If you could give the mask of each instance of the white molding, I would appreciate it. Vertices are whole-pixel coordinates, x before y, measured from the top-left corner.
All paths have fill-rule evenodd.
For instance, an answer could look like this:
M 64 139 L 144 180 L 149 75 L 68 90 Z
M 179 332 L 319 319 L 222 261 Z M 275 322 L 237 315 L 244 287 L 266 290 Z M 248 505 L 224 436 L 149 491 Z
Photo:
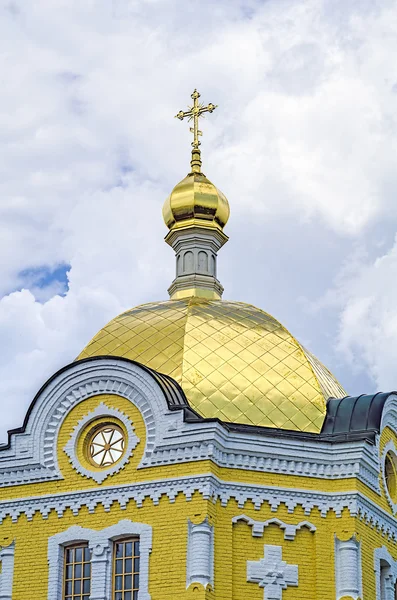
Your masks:
M 288 512 L 292 514 L 297 506 L 301 506 L 308 517 L 314 507 L 318 509 L 323 518 L 332 509 L 339 518 L 345 508 L 351 516 L 357 517 L 390 539 L 397 541 L 397 520 L 391 515 L 358 491 L 344 492 L 321 492 L 296 488 L 286 488 L 224 481 L 212 474 L 207 473 L 202 475 L 171 478 L 114 486 L 104 486 L 98 489 L 90 489 L 67 493 L 63 493 L 0 501 L 0 523 L 9 515 L 14 523 L 23 514 L 30 520 L 37 511 L 46 519 L 52 510 L 56 511 L 60 518 L 69 507 L 76 516 L 83 505 L 92 513 L 99 504 L 108 512 L 114 502 L 118 502 L 123 510 L 130 501 L 135 501 L 137 508 L 141 507 L 145 498 L 150 498 L 156 506 L 164 494 L 172 503 L 180 493 L 184 494 L 187 501 L 191 500 L 195 492 L 199 492 L 205 500 L 219 501 L 225 507 L 230 499 L 235 499 L 241 509 L 247 501 L 251 501 L 257 511 L 266 502 L 274 513 L 282 503 L 286 505 Z
M 236 516 L 232 518 L 232 523 L 234 524 L 241 521 L 252 527 L 252 537 L 262 537 L 264 533 L 264 529 L 270 525 L 275 524 L 281 529 L 284 530 L 284 539 L 291 541 L 295 539 L 297 531 L 304 527 L 308 528 L 310 532 L 315 532 L 316 528 L 313 524 L 307 521 L 302 521 L 296 525 L 288 524 L 277 518 L 269 519 L 265 521 L 257 521 L 243 514 L 242 515 Z
M 4 547 L 0 547 L 0 600 L 12 600 L 12 596 L 14 569 L 15 543 L 13 542 L 8 546 Z
M 335 569 L 336 591 L 336 599 L 340 600 L 345 597 L 353 598 L 351 600 L 359 600 L 362 596 L 362 575 L 361 552 L 361 544 L 353 537 L 348 540 L 342 541 L 335 537 Z
M 169 411 L 163 394 L 159 386 L 146 370 L 135 363 L 110 358 L 105 360 L 96 360 L 88 362 L 76 362 L 65 371 L 57 375 L 45 388 L 33 407 L 24 433 L 11 435 L 11 446 L 0 448 L 0 486 L 61 479 L 57 456 L 57 442 L 59 430 L 64 419 L 73 407 L 90 397 L 103 394 L 116 394 L 131 401 L 141 411 L 146 427 L 146 444 L 141 466 L 149 464 L 157 433 L 161 428 L 155 426 L 167 420 L 164 415 L 170 415 L 171 419 L 175 420 L 174 414 Z
M 384 491 L 385 495 L 394 515 L 397 513 L 397 503 L 394 502 L 389 493 L 386 481 L 385 465 L 386 455 L 390 452 L 394 454 L 397 462 L 397 451 L 394 442 L 390 440 L 385 445 L 382 452 L 381 461 L 381 473 Z M 397 463 L 396 466 L 397 469 Z
M 394 589 L 397 579 L 397 561 L 393 559 L 393 558 L 385 546 L 383 546 L 374 550 L 374 566 L 376 585 L 376 600 L 394 600 Z
M 383 431 L 384 427 L 388 427 L 391 429 L 397 434 L 397 394 L 391 394 L 386 401 L 382 411 L 381 426 L 380 430 Z
M 120 471 L 128 463 L 133 451 L 137 446 L 139 439 L 134 432 L 133 425 L 127 416 L 119 410 L 101 403 L 96 408 L 81 419 L 75 427 L 64 449 L 69 458 L 69 461 L 77 472 L 83 476 L 94 479 L 97 483 L 101 483 L 108 477 Z M 80 462 L 76 454 L 77 443 L 81 434 L 90 423 L 102 417 L 112 417 L 118 419 L 125 427 L 127 431 L 127 444 L 123 455 L 119 461 L 107 468 L 100 470 L 90 470 L 84 467 Z
M 188 524 L 187 564 L 186 569 L 186 585 L 187 589 L 192 583 L 200 583 L 205 588 L 209 585 L 213 585 L 214 579 L 214 532 L 213 527 L 206 518 L 201 524 L 194 524 L 189 519 Z
M 209 459 L 219 466 L 229 468 L 334 480 L 334 479 L 357 478 L 379 494 L 379 457 L 375 445 L 363 440 L 335 443 L 313 438 L 305 440 L 283 437 L 277 438 L 277 445 L 272 434 L 264 435 L 248 432 L 243 433 L 228 431 L 218 423 L 179 423 L 176 427 L 164 432 L 161 443 L 157 444 L 151 456 L 150 466 L 158 466 Z
M 137 535 L 140 539 L 140 586 L 137 600 L 150 600 L 149 587 L 149 557 L 152 547 L 152 527 L 146 524 L 133 522 L 129 520 L 121 520 L 117 524 L 98 531 L 77 526 L 73 526 L 68 529 L 49 538 L 48 545 L 49 578 L 48 585 L 48 600 L 53 600 L 62 596 L 63 577 L 63 556 L 64 548 L 75 542 L 87 542 L 91 552 L 91 600 L 107 600 L 111 594 L 113 542 L 123 536 Z
M 187 423 L 183 421 L 183 410 L 170 411 L 160 387 L 147 371 L 136 364 L 110 357 L 86 362 L 77 362 L 55 377 L 45 388 L 32 409 L 25 432 L 11 435 L 11 448 L 0 447 L 0 486 L 62 479 L 56 455 L 58 433 L 64 419 L 73 407 L 90 397 L 103 394 L 116 394 L 131 401 L 140 411 L 144 419 L 147 435 L 145 451 L 139 468 L 178 464 L 197 461 L 210 460 L 220 467 L 290 475 L 329 480 L 357 478 L 379 494 L 379 456 L 376 446 L 364 440 L 336 443 L 318 440 L 315 436 L 304 441 L 288 436 L 275 439 L 271 432 L 265 435 L 251 432 L 241 432 L 229 431 L 217 422 Z M 389 412 L 396 402 L 388 404 Z

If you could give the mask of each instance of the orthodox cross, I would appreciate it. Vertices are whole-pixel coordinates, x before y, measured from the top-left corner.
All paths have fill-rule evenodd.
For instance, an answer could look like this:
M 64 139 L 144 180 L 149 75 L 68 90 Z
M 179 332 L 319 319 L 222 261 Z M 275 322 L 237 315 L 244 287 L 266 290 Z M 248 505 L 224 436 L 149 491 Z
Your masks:
M 288 565 L 282 558 L 282 546 L 264 545 L 264 557 L 257 562 L 251 561 L 247 561 L 247 582 L 257 583 L 260 587 L 264 588 L 264 600 L 282 600 L 282 591 L 289 586 L 298 586 L 298 566 L 294 565 Z
M 203 103 L 199 103 L 200 93 L 195 89 L 191 96 L 193 100 L 193 106 L 189 107 L 189 111 L 179 111 L 175 118 L 182 120 L 187 117 L 189 122 L 193 120 L 193 127 L 190 128 L 190 130 L 194 135 L 193 139 L 192 146 L 194 150 L 198 150 L 200 143 L 199 138 L 202 134 L 198 127 L 199 116 L 200 118 L 206 112 L 212 113 L 215 109 L 218 106 L 210 103 L 206 106 L 203 105 Z

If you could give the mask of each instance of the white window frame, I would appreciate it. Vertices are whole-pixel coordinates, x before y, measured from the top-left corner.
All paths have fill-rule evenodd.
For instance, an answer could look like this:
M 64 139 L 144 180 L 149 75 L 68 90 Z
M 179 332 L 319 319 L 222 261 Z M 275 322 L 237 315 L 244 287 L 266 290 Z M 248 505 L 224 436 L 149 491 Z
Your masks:
M 376 600 L 394 600 L 395 596 L 394 587 L 397 581 L 397 559 L 395 561 L 384 545 L 380 548 L 377 548 L 374 553 L 374 566 L 376 581 Z M 382 580 L 387 569 L 387 577 L 388 581 L 389 582 Z M 387 583 L 392 582 L 393 588 L 388 589 Z
M 91 592 L 90 597 L 96 600 L 107 600 L 110 596 L 112 589 L 113 548 L 114 542 L 125 537 L 138 536 L 140 540 L 140 583 L 138 595 L 138 600 L 152 600 L 149 591 L 149 557 L 152 547 L 152 527 L 146 524 L 133 522 L 129 520 L 121 520 L 117 524 L 98 531 L 78 526 L 73 526 L 68 529 L 49 538 L 48 545 L 49 578 L 48 589 L 48 600 L 61 600 L 63 591 L 64 559 L 64 548 L 70 545 L 81 542 L 87 543 L 91 551 Z

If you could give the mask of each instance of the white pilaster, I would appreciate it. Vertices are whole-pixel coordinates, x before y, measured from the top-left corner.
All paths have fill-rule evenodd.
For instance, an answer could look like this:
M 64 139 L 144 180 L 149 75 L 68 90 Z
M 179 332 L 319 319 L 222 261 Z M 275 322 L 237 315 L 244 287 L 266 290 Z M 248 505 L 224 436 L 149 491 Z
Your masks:
M 6 547 L 2 547 L 0 550 L 0 596 L 0 600 L 12 600 L 13 577 L 14 571 L 14 562 L 15 546 L 14 541 L 12 544 Z
M 349 596 L 355 600 L 362 596 L 362 578 L 361 559 L 360 544 L 353 536 L 350 540 L 346 541 L 335 539 L 335 565 L 336 587 L 337 591 L 336 596 L 337 600 L 346 596 Z
M 200 583 L 205 587 L 209 584 L 213 584 L 213 528 L 206 519 L 200 524 L 196 525 L 188 521 L 188 528 L 187 568 L 187 588 L 192 583 Z

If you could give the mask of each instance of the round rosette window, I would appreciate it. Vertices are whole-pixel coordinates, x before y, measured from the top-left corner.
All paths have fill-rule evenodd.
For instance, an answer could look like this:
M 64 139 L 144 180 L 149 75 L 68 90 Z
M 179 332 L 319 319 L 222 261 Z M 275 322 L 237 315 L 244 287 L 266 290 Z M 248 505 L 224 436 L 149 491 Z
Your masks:
M 397 504 L 397 457 L 394 452 L 389 450 L 385 455 L 384 470 L 384 475 L 386 486 L 387 493 L 394 504 Z
M 108 423 L 93 428 L 89 436 L 87 447 L 87 456 L 89 461 L 96 467 L 108 467 L 118 462 L 122 457 L 125 451 L 126 443 L 125 434 L 121 427 L 114 423 Z
M 64 449 L 76 471 L 82 475 L 93 479 L 99 483 L 105 480 L 108 476 L 113 475 L 122 469 L 133 455 L 134 450 L 139 442 L 139 440 L 134 431 L 134 426 L 125 414 L 118 410 L 101 403 L 95 410 L 87 414 L 77 425 Z

